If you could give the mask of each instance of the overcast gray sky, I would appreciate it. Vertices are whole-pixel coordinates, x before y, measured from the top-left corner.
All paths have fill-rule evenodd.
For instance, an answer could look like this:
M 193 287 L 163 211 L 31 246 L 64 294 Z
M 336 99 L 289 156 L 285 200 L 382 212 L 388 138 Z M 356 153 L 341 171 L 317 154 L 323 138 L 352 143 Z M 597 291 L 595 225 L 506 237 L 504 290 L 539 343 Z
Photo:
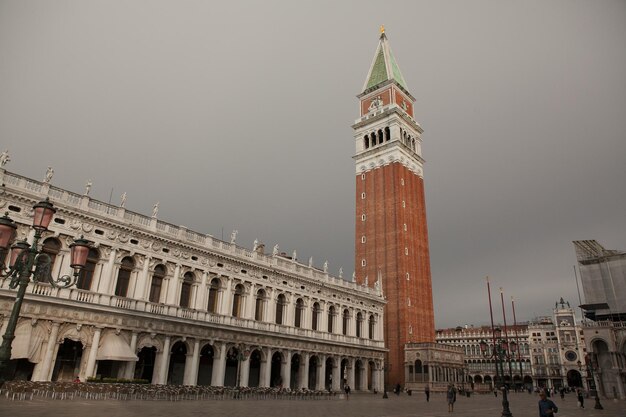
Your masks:
M 171 1 L 0 1 L 0 149 L 9 148 L 12 160 L 6 169 L 41 180 L 49 164 L 56 170 L 52 184 L 82 193 L 86 179 L 93 179 L 92 197 L 118 203 L 121 192 L 128 192 L 127 209 L 150 214 L 153 203 L 160 201 L 159 219 L 219 237 L 239 229 L 237 243 L 250 248 L 255 238 L 290 253 L 295 249 L 304 263 L 312 255 L 318 267 L 327 259 L 334 275 L 342 265 L 348 277 L 354 268 L 354 144 L 351 125 L 358 116 L 357 100 L 377 45 L 379 24 L 385 24 L 390 43 L 412 94 L 417 98 L 415 117 L 424 129 L 423 147 L 436 323 L 437 327 L 489 322 L 484 276 L 491 275 L 494 289 L 503 285 L 507 302 L 514 294 L 519 321 L 550 313 L 559 296 L 578 304 L 573 269 L 575 258 L 571 240 L 596 239 L 609 248 L 626 250 L 626 1 L 342 1 L 277 1 L 247 2 Z

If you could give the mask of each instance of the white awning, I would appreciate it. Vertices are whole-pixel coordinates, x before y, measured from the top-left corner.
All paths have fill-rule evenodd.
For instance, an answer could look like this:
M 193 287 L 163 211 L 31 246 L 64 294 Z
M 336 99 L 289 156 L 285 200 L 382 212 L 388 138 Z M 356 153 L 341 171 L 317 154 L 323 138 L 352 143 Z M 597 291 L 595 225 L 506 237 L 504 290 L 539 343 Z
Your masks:
M 128 361 L 137 361 L 138 359 L 137 355 L 133 352 L 128 344 L 124 339 L 124 338 L 114 333 L 107 333 L 102 336 L 99 346 L 96 359 L 99 360 Z
M 17 328 L 15 332 L 15 337 L 12 343 L 11 355 L 11 359 L 27 359 L 33 363 L 38 363 L 40 360 L 40 353 L 44 337 L 43 333 L 37 329 L 36 330 L 29 324 L 22 325 Z

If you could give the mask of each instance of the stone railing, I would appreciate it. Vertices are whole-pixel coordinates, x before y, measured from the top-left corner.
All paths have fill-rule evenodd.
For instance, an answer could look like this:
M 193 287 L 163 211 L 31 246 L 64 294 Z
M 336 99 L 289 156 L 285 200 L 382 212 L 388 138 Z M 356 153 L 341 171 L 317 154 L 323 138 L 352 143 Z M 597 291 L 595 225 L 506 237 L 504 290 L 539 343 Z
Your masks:
M 626 322 L 622 321 L 591 321 L 587 320 L 582 323 L 581 324 L 582 327 L 591 327 L 596 328 L 600 327 L 605 328 L 626 328 Z
M 440 351 L 447 351 L 455 353 L 462 353 L 463 349 L 459 346 L 453 346 L 444 344 L 427 342 L 422 342 L 420 343 L 407 343 L 405 348 L 435 348 Z
M 350 290 L 357 290 L 363 295 L 368 295 L 382 298 L 380 291 L 374 288 L 359 285 L 354 282 L 347 281 L 342 278 L 333 276 L 316 268 L 293 261 L 280 256 L 268 255 L 254 251 L 214 238 L 213 236 L 192 231 L 183 226 L 178 226 L 116 206 L 92 199 L 88 196 L 75 193 L 9 172 L 0 167 L 0 182 L 4 182 L 6 189 L 13 189 L 26 194 L 31 194 L 35 198 L 43 198 L 48 197 L 57 205 L 107 218 L 112 222 L 118 223 L 122 222 L 129 223 L 133 227 L 154 233 L 160 233 L 184 243 L 196 246 L 200 249 L 220 253 L 226 256 L 236 256 L 257 264 L 275 269 L 285 273 L 308 277 Z

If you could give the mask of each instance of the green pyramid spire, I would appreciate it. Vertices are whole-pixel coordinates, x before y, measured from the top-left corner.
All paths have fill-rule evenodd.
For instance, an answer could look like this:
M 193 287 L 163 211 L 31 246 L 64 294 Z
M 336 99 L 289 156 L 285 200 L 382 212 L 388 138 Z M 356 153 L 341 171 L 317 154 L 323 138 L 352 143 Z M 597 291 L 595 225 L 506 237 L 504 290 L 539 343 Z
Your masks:
M 408 88 L 393 54 L 386 36 L 383 29 L 381 35 L 374 59 L 369 71 L 363 90 L 367 90 L 389 80 L 393 80 L 403 88 L 408 91 Z

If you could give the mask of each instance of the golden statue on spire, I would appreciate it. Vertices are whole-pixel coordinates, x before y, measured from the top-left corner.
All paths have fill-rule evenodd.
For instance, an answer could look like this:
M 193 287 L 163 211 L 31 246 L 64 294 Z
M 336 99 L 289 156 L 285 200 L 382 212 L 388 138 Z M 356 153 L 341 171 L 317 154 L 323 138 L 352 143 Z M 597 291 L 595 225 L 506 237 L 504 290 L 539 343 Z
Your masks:
M 385 30 L 384 25 L 381 25 L 380 27 L 380 31 L 381 35 L 385 33 Z

